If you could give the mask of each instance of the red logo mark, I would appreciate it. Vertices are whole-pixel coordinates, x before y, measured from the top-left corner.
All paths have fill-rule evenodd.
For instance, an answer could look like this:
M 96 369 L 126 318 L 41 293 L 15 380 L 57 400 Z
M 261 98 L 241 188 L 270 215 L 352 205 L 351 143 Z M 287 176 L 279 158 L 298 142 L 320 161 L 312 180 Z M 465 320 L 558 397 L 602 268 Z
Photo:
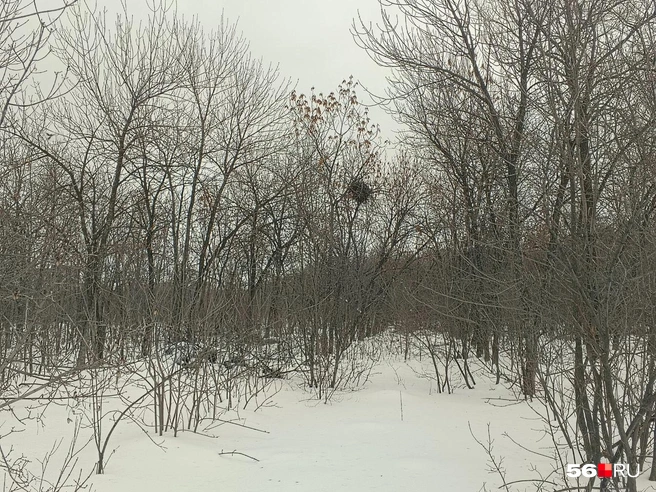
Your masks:
M 613 476 L 613 465 L 610 463 L 598 463 L 597 468 L 597 474 L 598 478 L 612 478 Z

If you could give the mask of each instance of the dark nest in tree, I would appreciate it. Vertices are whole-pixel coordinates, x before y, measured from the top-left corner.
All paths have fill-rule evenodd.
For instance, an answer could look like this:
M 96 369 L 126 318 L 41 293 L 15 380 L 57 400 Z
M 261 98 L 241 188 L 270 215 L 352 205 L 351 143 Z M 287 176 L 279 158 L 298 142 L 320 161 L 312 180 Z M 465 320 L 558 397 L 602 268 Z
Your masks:
M 348 186 L 346 192 L 347 197 L 355 201 L 359 204 L 363 204 L 369 200 L 373 194 L 372 188 L 363 180 L 359 178 L 355 178 L 357 179 L 352 180 Z

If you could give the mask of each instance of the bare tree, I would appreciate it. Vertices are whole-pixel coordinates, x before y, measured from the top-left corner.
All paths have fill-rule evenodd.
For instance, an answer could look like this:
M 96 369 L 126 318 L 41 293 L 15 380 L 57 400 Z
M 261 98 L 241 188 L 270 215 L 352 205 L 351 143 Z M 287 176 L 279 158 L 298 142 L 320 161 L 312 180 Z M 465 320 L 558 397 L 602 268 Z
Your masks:
M 36 3 L 23 0 L 6 0 L 0 7 L 0 129 L 4 129 L 11 108 L 15 108 L 20 113 L 22 108 L 33 105 L 56 96 L 64 79 L 59 71 L 55 73 L 50 87 L 44 92 L 28 92 L 28 83 L 34 82 L 34 76 L 38 74 L 37 64 L 45 59 L 50 52 L 46 49 L 53 33 L 57 27 L 59 19 L 66 9 L 75 4 L 76 0 L 58 2 L 49 9 L 39 8 Z
M 524 218 L 519 210 L 528 112 L 532 90 L 531 76 L 541 35 L 522 3 L 500 1 L 495 3 L 412 0 L 381 2 L 382 22 L 379 32 L 361 21 L 354 28 L 356 39 L 376 62 L 395 70 L 388 96 L 396 103 L 394 109 L 400 120 L 408 126 L 437 168 L 435 178 L 451 180 L 458 202 L 452 205 L 462 211 L 463 230 L 455 236 L 462 245 L 462 267 L 474 284 L 481 283 L 489 266 L 482 264 L 481 250 L 489 246 L 506 251 L 505 259 L 517 300 L 522 298 L 520 283 L 520 228 Z M 524 390 L 529 397 L 534 394 L 536 342 L 533 330 L 519 327 L 529 320 L 516 316 L 517 309 L 526 310 L 516 300 L 507 324 L 516 319 L 514 329 L 523 333 Z M 491 331 L 485 327 L 489 314 L 479 308 L 486 302 L 480 296 L 483 285 L 472 285 L 478 299 L 465 307 L 478 352 L 488 354 Z M 399 25 L 384 7 L 399 9 L 406 22 Z M 534 11 L 542 12 L 536 2 Z
M 150 25 L 136 29 L 126 16 L 117 18 L 115 29 L 110 31 L 104 16 L 91 12 L 77 11 L 69 17 L 73 27 L 59 35 L 54 49 L 59 58 L 68 65 L 72 79 L 69 97 L 86 103 L 83 107 L 70 104 L 68 99 L 50 102 L 44 113 L 42 126 L 21 136 L 44 158 L 57 165 L 68 179 L 68 194 L 76 204 L 77 221 L 82 242 L 79 246 L 80 268 L 83 278 L 80 288 L 84 302 L 81 307 L 79 363 L 103 357 L 107 336 L 107 326 L 104 319 L 104 272 L 112 242 L 117 241 L 115 223 L 125 203 L 123 191 L 128 163 L 139 154 L 139 138 L 151 123 L 152 108 L 164 103 L 177 83 L 175 72 L 171 72 L 169 60 L 175 56 L 171 45 L 163 42 L 167 27 L 166 9 L 154 9 Z

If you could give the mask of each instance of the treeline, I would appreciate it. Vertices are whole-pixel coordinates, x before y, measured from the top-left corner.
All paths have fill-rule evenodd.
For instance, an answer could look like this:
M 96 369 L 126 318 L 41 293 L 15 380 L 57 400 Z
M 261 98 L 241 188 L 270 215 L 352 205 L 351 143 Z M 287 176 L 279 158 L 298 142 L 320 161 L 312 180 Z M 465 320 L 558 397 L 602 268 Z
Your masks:
M 3 130 L 2 223 L 2 352 L 6 354 L 20 342 L 30 354 L 25 361 L 47 367 L 72 359 L 80 365 L 104 360 L 148 355 L 164 342 L 218 343 L 226 339 L 254 343 L 270 337 L 301 333 L 309 352 L 341 353 L 354 340 L 380 330 L 382 319 L 375 321 L 394 271 L 415 254 L 413 216 L 420 207 L 412 189 L 419 174 L 400 163 L 383 163 L 379 133 L 357 100 L 353 79 L 344 80 L 335 92 L 299 95 L 272 69 L 250 55 L 245 42 L 227 22 L 207 34 L 197 22 L 186 23 L 164 9 L 154 11 L 148 22 L 137 27 L 123 15 L 110 27 L 103 16 L 72 10 L 51 39 L 52 52 L 68 70 L 57 94 L 27 108 L 15 99 Z
M 544 398 L 567 450 L 579 461 L 606 459 L 643 464 L 650 448 L 649 421 L 656 411 L 655 276 L 656 142 L 656 54 L 653 5 L 645 1 L 496 1 L 406 0 L 395 3 L 408 24 L 398 24 L 388 8 L 377 31 L 365 23 L 352 26 L 356 42 L 390 72 L 389 106 L 404 128 L 398 151 L 387 150 L 356 94 L 356 83 L 348 78 L 332 92 L 294 91 L 276 71 L 253 57 L 233 26 L 224 20 L 210 33 L 160 7 L 140 26 L 124 14 L 111 24 L 103 16 L 69 7 L 65 23 L 55 23 L 47 43 L 34 36 L 26 56 L 16 59 L 3 47 L 5 74 L 0 197 L 0 354 L 40 370 L 74 360 L 78 365 L 148 356 L 164 343 L 255 344 L 274 337 L 298 344 L 311 374 L 307 383 L 337 385 L 340 359 L 353 342 L 390 328 L 411 337 L 427 331 L 443 336 L 443 346 L 427 344 L 435 359 L 478 356 L 528 396 Z M 27 90 L 33 59 L 48 49 L 65 69 L 50 91 Z

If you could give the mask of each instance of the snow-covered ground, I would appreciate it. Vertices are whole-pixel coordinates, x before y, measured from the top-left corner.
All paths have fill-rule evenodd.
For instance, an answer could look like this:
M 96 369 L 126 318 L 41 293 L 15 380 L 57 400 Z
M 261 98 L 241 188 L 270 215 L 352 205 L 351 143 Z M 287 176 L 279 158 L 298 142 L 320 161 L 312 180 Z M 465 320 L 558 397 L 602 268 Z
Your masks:
M 328 403 L 318 401 L 295 380 L 275 381 L 268 390 L 265 405 L 223 413 L 220 422 L 208 422 L 196 434 L 186 431 L 176 437 L 170 432 L 160 437 L 128 420 L 121 421 L 109 442 L 108 453 L 112 453 L 104 475 L 92 475 L 90 483 L 97 492 L 228 491 L 234 492 L 263 491 L 462 491 L 497 490 L 502 483 L 498 474 L 489 471 L 489 456 L 473 436 L 487 446 L 488 432 L 493 441 L 493 456 L 502 459 L 507 481 L 535 479 L 540 471 L 545 477 L 552 469 L 552 461 L 533 452 L 551 455 L 551 442 L 544 434 L 544 425 L 527 402 L 515 400 L 515 396 L 502 385 L 495 385 L 480 368 L 476 371 L 477 385 L 475 389 L 457 388 L 454 394 L 436 394 L 433 380 L 417 376 L 419 372 L 431 370 L 428 361 L 406 363 L 399 357 L 387 357 L 376 365 L 367 384 L 357 390 L 336 392 Z M 26 420 L 22 425 L 4 415 L 3 435 L 12 426 L 23 431 L 4 438 L 3 447 L 13 444 L 16 453 L 36 458 L 43 455 L 57 439 L 64 439 L 62 450 L 66 445 L 81 414 L 62 404 L 49 406 L 40 419 Z M 92 442 L 79 454 L 79 465 L 89 471 L 97 459 Z M 511 490 L 536 490 L 532 482 L 519 482 Z M 93 435 L 90 427 L 82 427 L 78 444 Z M 113 422 L 109 420 L 104 425 L 105 434 Z

